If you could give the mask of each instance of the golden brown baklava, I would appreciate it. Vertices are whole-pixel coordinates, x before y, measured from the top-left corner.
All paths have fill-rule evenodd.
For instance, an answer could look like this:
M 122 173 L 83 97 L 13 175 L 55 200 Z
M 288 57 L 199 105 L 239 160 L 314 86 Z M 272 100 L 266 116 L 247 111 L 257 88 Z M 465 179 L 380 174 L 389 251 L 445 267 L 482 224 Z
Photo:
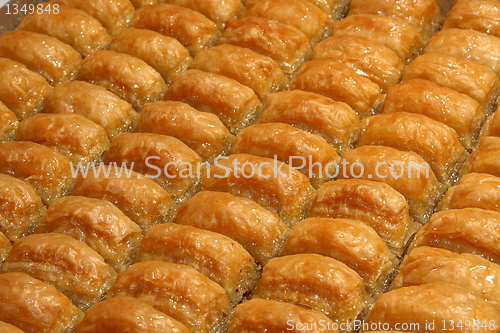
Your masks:
M 0 101 L 0 144 L 6 141 L 14 140 L 19 123 L 17 116 L 11 111 Z
M 455 0 L 453 7 L 448 13 L 442 29 L 456 28 L 463 29 L 472 29 L 481 32 L 490 34 L 497 37 L 500 37 L 500 4 L 495 0 Z
M 500 112 L 496 112 L 499 110 L 500 106 L 500 105 L 499 105 L 493 114 L 489 116 L 481 129 L 480 135 L 481 137 L 486 136 L 493 136 L 497 137 L 500 136 Z
M 0 231 L 0 268 L 1 268 L 3 263 L 7 257 L 11 249 L 12 245 L 10 240 Z M 2 332 L 1 330 L 0 328 L 0 332 Z
M 15 326 L 12 325 L 4 322 L 0 321 L 0 332 L 5 333 L 23 333 L 23 331 Z
M 469 173 L 485 173 L 500 177 L 500 137 L 488 136 L 482 136 L 479 140 L 476 146 L 467 159 L 462 171 L 462 176 Z

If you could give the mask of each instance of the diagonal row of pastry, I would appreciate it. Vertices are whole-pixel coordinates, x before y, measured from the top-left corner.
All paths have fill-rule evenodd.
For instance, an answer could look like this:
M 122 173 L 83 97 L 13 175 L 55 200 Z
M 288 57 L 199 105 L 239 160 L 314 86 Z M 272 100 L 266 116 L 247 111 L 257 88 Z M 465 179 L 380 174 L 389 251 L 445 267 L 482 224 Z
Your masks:
M 500 211 L 497 204 L 500 181 L 496 155 L 500 148 L 496 101 L 499 91 L 498 70 L 500 6 L 493 0 L 457 0 L 445 20 L 435 0 L 334 1 L 276 0 L 223 1 L 193 0 L 147 1 L 57 0 L 44 4 L 50 11 L 24 16 L 17 30 L 0 35 L 0 213 L 0 246 L 0 320 L 30 332 L 172 331 L 179 332 L 348 331 L 373 330 L 371 323 L 422 325 L 466 321 L 486 332 L 500 330 L 498 296 Z M 369 325 L 354 328 L 354 319 Z

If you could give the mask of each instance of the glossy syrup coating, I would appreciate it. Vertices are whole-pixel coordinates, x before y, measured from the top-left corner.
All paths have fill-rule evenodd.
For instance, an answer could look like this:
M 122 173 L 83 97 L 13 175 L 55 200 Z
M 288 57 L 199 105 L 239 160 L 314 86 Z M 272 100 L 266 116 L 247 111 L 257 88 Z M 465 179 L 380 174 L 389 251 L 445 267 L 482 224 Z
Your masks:
M 488 117 L 486 121 L 481 129 L 480 135 L 481 137 L 488 136 L 500 136 L 500 119 L 499 112 L 495 112 L 498 110 L 498 106 L 494 113 Z
M 1 268 L 3 263 L 7 257 L 11 249 L 12 245 L 9 239 L 0 231 L 0 268 Z M 1 328 L 0 331 L 1 333 Z
M 17 118 L 16 114 L 11 111 L 0 101 L 0 144 L 6 141 L 10 141 L 15 139 L 15 135 L 19 124 L 18 118 Z
M 12 325 L 7 323 L 3 322 L 0 321 L 0 332 L 5 333 L 23 333 L 23 331 L 15 326 Z
M 465 29 L 472 29 L 481 32 L 490 34 L 497 37 L 500 37 L 500 4 L 494 0 L 459 0 L 454 3 L 452 9 L 448 13 L 442 29 L 454 28 Z
M 484 173 L 496 176 L 500 176 L 500 165 L 499 161 L 500 147 L 500 137 L 490 136 L 482 136 L 474 149 L 467 159 L 465 164 L 461 172 L 462 176 L 472 172 L 477 173 Z

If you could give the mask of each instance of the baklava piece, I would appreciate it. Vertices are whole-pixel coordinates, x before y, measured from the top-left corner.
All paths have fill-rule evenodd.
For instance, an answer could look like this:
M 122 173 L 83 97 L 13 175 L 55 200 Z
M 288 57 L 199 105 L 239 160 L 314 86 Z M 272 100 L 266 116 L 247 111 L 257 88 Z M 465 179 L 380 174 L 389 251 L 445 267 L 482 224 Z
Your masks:
M 338 333 L 335 323 L 319 311 L 307 309 L 289 303 L 271 300 L 259 299 L 252 299 L 237 306 L 234 312 L 234 316 L 229 325 L 228 333 L 250 333 L 273 332 L 283 332 L 298 333 L 302 332 L 317 333 L 323 332 Z
M 360 127 L 360 123 L 358 115 L 346 104 L 341 102 L 337 102 L 318 94 L 299 90 L 293 90 L 274 93 L 267 96 L 267 101 L 259 118 L 257 123 L 273 123 L 278 122 L 287 123 L 293 126 L 311 133 L 319 135 L 335 148 L 339 154 L 353 148 L 358 136 Z
M 108 293 L 108 298 L 119 295 L 128 295 L 146 303 L 177 320 L 194 332 L 201 333 L 220 333 L 225 332 L 232 314 L 231 305 L 223 288 L 190 266 L 159 261 L 148 261 L 135 264 L 117 276 L 116 282 Z
M 163 333 L 167 332 L 184 333 L 193 333 L 178 321 L 147 304 L 127 295 L 119 295 L 108 300 L 105 300 L 95 305 L 87 311 L 85 316 L 76 329 L 76 333 L 98 333 L 121 332 L 150 333 Z
M 12 245 L 9 239 L 0 231 L 0 268 L 1 268 L 3 263 L 7 257 L 11 249 Z M 1 327 L 0 325 L 0 332 L 2 332 Z
M 0 35 L 0 57 L 6 57 L 24 64 L 29 69 L 40 74 L 46 78 L 49 83 L 55 85 L 69 81 L 74 79 L 82 63 L 82 57 L 77 51 L 67 44 L 53 37 L 35 32 L 13 30 Z
M 416 57 L 421 50 L 422 46 L 422 39 L 417 29 L 399 18 L 374 14 L 356 14 L 348 16 L 342 20 L 335 22 L 332 32 L 332 36 L 341 36 L 346 35 L 364 37 L 375 42 L 385 45 L 394 51 L 400 58 L 405 65 Z
M 383 292 L 388 282 L 388 278 L 395 269 L 397 260 L 386 245 L 373 229 L 360 221 L 348 219 L 308 218 L 295 225 L 288 237 L 283 252 L 283 256 L 304 253 L 314 253 L 335 259 L 345 264 L 357 273 L 363 279 L 366 290 L 373 295 Z
M 205 167 L 200 158 L 193 150 L 179 140 L 174 137 L 156 134 L 144 133 L 123 133 L 114 139 L 111 143 L 109 151 L 104 161 L 105 164 L 123 165 L 130 169 L 148 176 L 173 195 L 176 200 L 182 201 L 189 197 L 199 189 L 201 177 Z
M 78 73 L 77 79 L 102 86 L 132 104 L 137 111 L 141 110 L 146 102 L 153 102 L 161 98 L 167 87 L 163 79 L 159 73 L 142 60 L 126 54 L 107 50 L 103 50 L 94 53 L 85 59 Z
M 4 322 L 0 321 L 0 332 L 5 333 L 23 333 L 23 331 L 15 326 L 12 325 Z
M 249 199 L 237 197 L 231 194 L 222 192 L 201 191 L 179 206 L 175 223 L 191 226 L 222 234 L 240 243 L 254 258 L 257 263 L 263 266 L 272 258 L 280 255 L 289 229 L 277 216 Z
M 340 162 L 340 157 L 332 146 L 322 138 L 284 123 L 267 123 L 249 126 L 237 134 L 231 153 L 236 154 L 250 154 L 264 157 L 273 158 L 286 163 L 295 169 L 305 174 L 310 180 L 312 185 L 316 188 L 326 181 L 330 180 L 334 178 Z
M 3 272 L 23 272 L 46 283 L 53 285 L 73 302 L 78 308 L 84 311 L 101 300 L 114 282 L 117 274 L 104 260 L 99 254 L 84 243 L 64 234 L 49 233 L 30 235 L 15 241 L 9 254 L 2 268 Z
M 479 255 L 495 263 L 500 264 L 500 247 L 497 240 L 500 238 L 500 212 L 475 208 L 465 208 L 463 209 L 456 209 L 437 212 L 432 215 L 428 224 L 423 227 L 416 236 L 412 243 L 412 247 L 427 246 L 442 248 L 458 253 L 467 253 Z
M 165 94 L 163 100 L 169 100 L 180 101 L 188 104 L 200 111 L 209 112 L 216 114 L 228 129 L 231 133 L 235 133 L 249 124 L 255 117 L 261 105 L 257 95 L 249 88 L 234 80 L 219 74 L 204 72 L 196 69 L 192 69 L 173 75 L 171 84 Z
M 107 48 L 111 41 L 111 37 L 99 21 L 81 10 L 64 5 L 60 5 L 58 9 L 58 13 L 43 11 L 42 13 L 34 12 L 23 17 L 18 25 L 17 30 L 28 31 L 44 34 L 54 37 L 76 49 L 85 58 L 94 52 Z
M 72 7 L 83 11 L 95 18 L 108 30 L 110 34 L 114 34 L 117 30 L 128 27 L 134 13 L 134 7 L 129 0 L 52 0 L 52 3 L 55 3 Z
M 347 104 L 362 118 L 369 116 L 378 112 L 382 104 L 384 97 L 379 86 L 368 79 L 358 74 L 350 67 L 339 62 L 328 60 L 312 60 L 305 63 L 301 66 L 293 80 L 290 83 L 290 90 L 297 89 L 316 93 Z
M 405 248 L 405 244 L 416 230 L 416 226 L 409 214 L 409 207 L 404 196 L 385 183 L 362 179 L 340 179 L 322 185 L 317 192 L 316 198 L 310 212 L 309 217 L 328 218 L 343 218 L 360 220 L 375 230 L 381 238 L 395 254 L 401 255 Z
M 132 21 L 132 27 L 140 29 L 146 29 L 155 31 L 169 37 L 177 39 L 182 45 L 188 49 L 192 57 L 205 49 L 215 45 L 220 34 L 216 24 L 205 16 L 198 12 L 188 8 L 173 4 L 163 3 L 143 6 L 135 12 Z
M 388 88 L 398 83 L 404 72 L 405 66 L 397 54 L 388 47 L 384 45 L 359 36 L 340 35 L 329 37 L 315 46 L 313 53 L 312 60 L 332 60 L 344 64 L 357 72 L 360 75 L 367 78 L 378 85 L 384 94 Z
M 491 136 L 500 137 L 500 112 L 497 110 L 500 110 L 500 104 L 495 111 L 494 113 L 489 116 L 481 129 L 480 133 L 480 137 L 489 136 Z
M 350 0 L 307 0 L 317 6 L 331 17 L 334 21 L 338 20 L 342 18 L 347 14 Z
M 258 267 L 250 254 L 239 243 L 224 235 L 190 226 L 170 223 L 153 226 L 145 235 L 136 258 L 136 262 L 155 260 L 188 265 L 194 268 L 224 288 L 229 299 L 233 305 L 237 305 L 246 295 L 251 293 L 257 284 L 260 274 Z
M 304 218 L 307 214 L 316 192 L 305 175 L 287 165 L 275 159 L 246 154 L 233 154 L 219 160 L 203 175 L 202 190 L 227 192 L 241 197 L 245 197 L 250 199 L 276 214 L 287 224 L 292 225 Z
M 85 168 L 89 162 L 97 163 L 101 162 L 106 152 L 108 151 L 110 143 L 106 132 L 103 127 L 84 117 L 73 113 L 64 113 L 60 114 L 37 114 L 29 118 L 22 121 L 19 125 L 16 135 L 16 140 L 23 141 L 29 141 L 44 145 L 57 151 L 67 156 L 71 161 L 74 167 L 81 165 Z
M 73 81 L 58 86 L 45 98 L 43 113 L 59 113 L 72 112 L 85 117 L 103 127 L 106 131 L 110 140 L 122 132 L 131 132 L 135 130 L 139 122 L 139 114 L 133 110 L 132 105 L 118 97 L 101 86 L 95 85 L 82 81 Z
M 467 159 L 461 173 L 463 175 L 470 173 L 485 173 L 500 177 L 500 137 L 485 136 L 480 138 L 477 145 Z
M 12 324 L 18 327 L 27 333 L 38 333 L 42 332 L 59 333 L 67 333 L 74 332 L 74 330 L 85 314 L 70 302 L 71 301 L 54 287 L 38 280 L 24 273 L 18 272 L 8 273 L 0 274 L 0 312 L 0 321 Z
M 146 104 L 141 113 L 139 132 L 153 133 L 172 136 L 180 140 L 185 144 L 192 149 L 205 161 L 212 163 L 214 159 L 229 152 L 231 145 L 234 141 L 234 137 L 215 114 L 208 112 L 202 112 L 195 109 L 186 103 L 175 101 L 160 101 L 150 104 Z
M 83 196 L 91 198 L 106 200 L 112 203 L 133 221 L 139 225 L 144 232 L 154 225 L 169 222 L 175 215 L 175 211 L 176 205 L 170 194 L 154 181 L 143 175 L 117 165 L 109 165 L 104 167 L 106 171 L 101 174 L 95 174 L 92 170 L 78 174 L 72 194 L 76 196 Z
M 190 66 L 193 60 L 190 56 L 189 51 L 178 41 L 172 37 L 168 37 L 154 31 L 142 29 L 129 28 L 119 30 L 113 37 L 109 49 L 116 52 L 125 53 L 143 60 L 163 76 L 164 81 L 168 83 L 172 74 L 185 70 Z
M 500 331 L 500 313 L 493 307 L 480 298 L 475 296 L 457 285 L 445 283 L 433 283 L 416 286 L 404 287 L 380 295 L 370 311 L 366 320 L 367 325 L 386 325 L 392 327 L 404 325 L 419 328 L 415 331 L 424 332 L 439 332 L 451 329 L 448 323 L 464 323 L 464 331 L 472 330 L 473 323 L 480 323 L 474 331 L 478 333 L 495 332 Z M 463 330 L 455 327 L 457 333 Z M 466 323 L 472 328 L 467 328 Z
M 19 123 L 17 116 L 11 111 L 0 101 L 0 144 L 9 141 L 14 140 Z
M 495 0 L 456 0 L 452 8 L 448 13 L 442 29 L 456 28 L 463 29 L 470 29 L 500 37 L 500 3 Z
M 404 112 L 397 112 L 372 116 L 374 117 L 365 118 L 362 122 L 361 130 L 358 142 L 358 146 L 370 145 L 381 146 L 388 146 L 404 151 L 413 151 L 423 158 L 430 166 L 438 180 L 445 184 L 451 185 L 456 180 L 459 171 L 467 157 L 467 152 L 461 144 L 457 133 L 450 127 L 438 121 L 432 119 L 424 115 Z
M 36 233 L 62 233 L 84 242 L 101 255 L 107 263 L 117 271 L 122 271 L 131 264 L 138 249 L 142 238 L 142 231 L 139 226 L 132 221 L 115 206 L 108 201 L 78 196 L 69 196 L 58 200 L 50 206 L 44 219 L 39 225 Z
M 9 174 L 15 177 L 26 181 L 31 184 L 46 205 L 50 205 L 57 199 L 70 193 L 74 184 L 74 179 L 72 175 L 71 161 L 66 156 L 47 147 L 39 144 L 27 141 L 10 141 L 0 145 L 0 173 Z
M 430 81 L 422 79 L 411 79 L 389 88 L 381 113 L 386 114 L 400 112 L 418 114 L 426 116 L 436 121 L 441 122 L 456 131 L 463 146 L 468 150 L 472 149 L 476 141 L 481 124 L 484 119 L 484 115 L 478 102 L 469 96 L 446 87 L 442 87 Z
M 191 67 L 197 69 L 222 75 L 235 80 L 244 85 L 251 88 L 261 100 L 270 93 L 285 89 L 288 85 L 288 80 L 283 72 L 279 67 L 276 62 L 269 57 L 259 54 L 247 48 L 226 44 L 222 44 L 208 49 L 198 54 L 195 59 Z
M 31 233 L 35 230 L 45 214 L 46 208 L 40 197 L 36 192 L 32 185 L 21 180 L 8 175 L 0 174 L 0 232 L 3 232 L 12 242 Z
M 44 104 L 44 99 L 53 89 L 44 77 L 32 71 L 27 69 L 27 67 L 20 63 L 9 59 L 0 57 L 0 71 L 3 75 L 0 75 L 0 101 L 9 109 L 21 120 L 29 117 L 36 113 L 40 112 Z
M 263 55 L 268 56 L 277 62 L 280 67 L 286 74 L 291 75 L 297 70 L 301 63 L 307 60 L 311 54 L 312 50 L 309 40 L 306 35 L 295 27 L 262 17 L 242 17 L 227 21 L 226 26 L 219 40 L 218 44 L 229 44 L 248 48 Z
M 429 166 L 418 154 L 409 151 L 405 152 L 397 150 L 393 148 L 384 146 L 363 146 L 347 152 L 342 155 L 344 165 L 342 172 L 339 173 L 339 179 L 359 178 L 383 182 L 389 185 L 405 197 L 409 205 L 410 215 L 418 222 L 423 223 L 428 219 L 435 205 L 445 190 L 445 186 L 439 182 Z
M 261 278 L 252 298 L 260 298 L 287 302 L 310 309 L 321 311 L 335 322 L 353 322 L 371 300 L 363 285 L 363 281 L 356 272 L 337 260 L 317 254 L 297 254 L 272 259 L 264 268 Z

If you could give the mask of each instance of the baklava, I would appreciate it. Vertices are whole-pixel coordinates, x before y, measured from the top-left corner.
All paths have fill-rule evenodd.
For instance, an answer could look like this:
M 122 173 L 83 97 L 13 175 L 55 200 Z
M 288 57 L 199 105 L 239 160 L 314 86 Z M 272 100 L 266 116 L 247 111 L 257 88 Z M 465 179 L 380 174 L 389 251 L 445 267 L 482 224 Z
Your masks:
M 326 13 L 331 16 L 332 20 L 338 20 L 345 16 L 348 11 L 349 4 L 350 0 L 307 0 L 316 5 Z
M 442 27 L 443 30 L 448 28 L 471 29 L 481 32 L 490 34 L 497 37 L 500 37 L 500 4 L 494 0 L 456 0 L 452 8 L 448 13 L 445 21 Z
M 17 116 L 11 111 L 0 101 L 0 144 L 9 141 L 14 140 L 19 123 Z
M 15 326 L 12 325 L 4 322 L 0 321 L 0 332 L 5 333 L 23 333 L 23 331 Z
M 461 172 L 462 176 L 469 173 L 485 173 L 500 177 L 500 156 L 499 158 L 500 150 L 500 137 L 486 136 L 482 136 L 479 140 L 477 145 L 467 159 L 465 164 Z
M 0 231 L 0 268 L 1 268 L 3 263 L 7 257 L 11 249 L 12 245 L 10 240 Z
M 500 135 L 500 112 L 496 112 L 498 111 L 500 106 L 499 106 L 492 115 L 489 116 L 481 129 L 480 135 L 481 137 L 486 136 L 492 136 L 499 137 Z

